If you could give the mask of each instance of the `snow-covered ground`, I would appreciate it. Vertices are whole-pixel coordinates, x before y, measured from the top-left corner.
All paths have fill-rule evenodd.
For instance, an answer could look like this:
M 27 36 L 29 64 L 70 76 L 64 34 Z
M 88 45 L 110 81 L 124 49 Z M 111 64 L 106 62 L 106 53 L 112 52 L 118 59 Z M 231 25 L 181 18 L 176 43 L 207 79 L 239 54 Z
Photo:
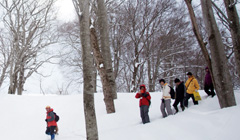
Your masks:
M 151 121 L 149 124 L 142 125 L 139 113 L 138 99 L 135 99 L 135 94 L 129 93 L 118 93 L 118 100 L 115 101 L 116 113 L 112 114 L 106 114 L 105 107 L 103 100 L 103 95 L 100 93 L 95 94 L 95 102 L 98 126 L 99 136 L 99 140 L 184 140 L 240 140 L 240 105 L 233 107 L 224 109 L 220 109 L 218 102 L 217 97 L 211 98 L 206 98 L 205 93 L 200 90 L 203 99 L 198 106 L 193 106 L 191 99 L 189 100 L 190 104 L 188 109 L 175 115 L 165 118 L 161 118 L 160 103 L 161 93 L 150 93 L 152 97 L 152 102 L 149 114 Z M 56 136 L 56 140 L 81 140 L 86 139 L 83 106 L 82 94 L 76 95 L 45 95 L 47 96 L 41 95 L 31 94 L 20 96 L 0 94 L 0 108 L 1 112 L 0 119 L 0 140 L 48 140 L 51 138 L 45 135 L 46 124 L 44 120 L 46 116 L 45 106 L 50 105 L 60 117 L 59 126 L 59 135 Z M 238 104 L 240 103 L 240 92 L 235 90 L 236 99 Z

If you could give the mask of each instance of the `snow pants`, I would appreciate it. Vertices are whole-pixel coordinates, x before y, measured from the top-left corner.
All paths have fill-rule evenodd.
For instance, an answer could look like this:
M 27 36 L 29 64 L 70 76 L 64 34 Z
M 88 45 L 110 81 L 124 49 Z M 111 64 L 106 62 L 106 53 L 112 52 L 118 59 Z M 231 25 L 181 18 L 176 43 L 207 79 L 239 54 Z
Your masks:
M 140 113 L 142 120 L 142 122 L 143 124 L 151 122 L 150 121 L 148 113 L 149 111 L 149 106 L 145 105 L 142 105 L 140 108 Z
M 166 99 L 168 100 L 162 99 L 162 102 L 160 108 L 161 111 L 164 119 L 166 117 L 169 115 L 173 115 L 173 112 L 171 108 L 171 99 Z M 165 110 L 165 108 L 167 110 L 167 114 Z

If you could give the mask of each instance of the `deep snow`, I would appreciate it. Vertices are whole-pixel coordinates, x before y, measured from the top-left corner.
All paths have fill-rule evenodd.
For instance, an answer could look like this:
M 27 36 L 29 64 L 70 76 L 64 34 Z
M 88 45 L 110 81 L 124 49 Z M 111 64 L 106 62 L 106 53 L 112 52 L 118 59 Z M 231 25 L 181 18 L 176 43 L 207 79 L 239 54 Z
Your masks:
M 189 101 L 189 108 L 184 111 L 172 116 L 163 119 L 161 116 L 160 105 L 161 93 L 150 93 L 152 97 L 152 102 L 149 114 L 151 122 L 145 125 L 141 124 L 141 120 L 139 110 L 139 100 L 135 98 L 135 94 L 129 93 L 118 93 L 118 99 L 115 101 L 116 113 L 112 114 L 106 114 L 105 107 L 103 100 L 103 95 L 100 93 L 95 94 L 95 102 L 98 126 L 99 136 L 100 140 L 174 140 L 227 140 L 240 140 L 240 106 L 230 107 L 231 108 L 220 109 L 218 102 L 217 97 L 211 98 L 206 98 L 205 92 L 199 91 L 203 99 L 198 106 L 193 106 L 191 99 Z M 59 126 L 59 135 L 56 136 L 56 140 L 81 140 L 86 139 L 84 118 L 82 94 L 76 95 L 33 95 L 30 94 L 21 96 L 0 94 L 0 106 L 1 110 L 0 121 L 0 140 L 50 140 L 49 136 L 45 135 L 46 124 L 44 120 L 46 116 L 45 106 L 50 105 L 60 117 Z M 236 99 L 238 104 L 240 103 L 240 92 L 235 90 Z

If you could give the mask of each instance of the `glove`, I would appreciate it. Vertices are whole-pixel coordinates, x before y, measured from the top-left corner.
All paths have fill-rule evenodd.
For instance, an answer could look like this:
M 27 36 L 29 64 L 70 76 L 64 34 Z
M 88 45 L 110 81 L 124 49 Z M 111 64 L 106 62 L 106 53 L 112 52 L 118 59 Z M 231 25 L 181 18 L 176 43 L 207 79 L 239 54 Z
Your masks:
M 162 103 L 166 102 L 164 101 L 166 100 L 162 99 Z

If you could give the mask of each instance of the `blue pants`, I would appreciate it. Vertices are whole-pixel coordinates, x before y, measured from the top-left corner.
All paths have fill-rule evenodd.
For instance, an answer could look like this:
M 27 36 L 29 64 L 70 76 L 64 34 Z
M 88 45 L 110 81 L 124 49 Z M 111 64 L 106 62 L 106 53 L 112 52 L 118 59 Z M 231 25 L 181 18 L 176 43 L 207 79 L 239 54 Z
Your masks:
M 55 131 L 56 126 L 49 126 L 51 127 L 47 127 L 47 129 L 45 133 L 46 133 L 46 134 L 51 136 L 51 140 L 54 140 L 55 136 L 54 129 Z

